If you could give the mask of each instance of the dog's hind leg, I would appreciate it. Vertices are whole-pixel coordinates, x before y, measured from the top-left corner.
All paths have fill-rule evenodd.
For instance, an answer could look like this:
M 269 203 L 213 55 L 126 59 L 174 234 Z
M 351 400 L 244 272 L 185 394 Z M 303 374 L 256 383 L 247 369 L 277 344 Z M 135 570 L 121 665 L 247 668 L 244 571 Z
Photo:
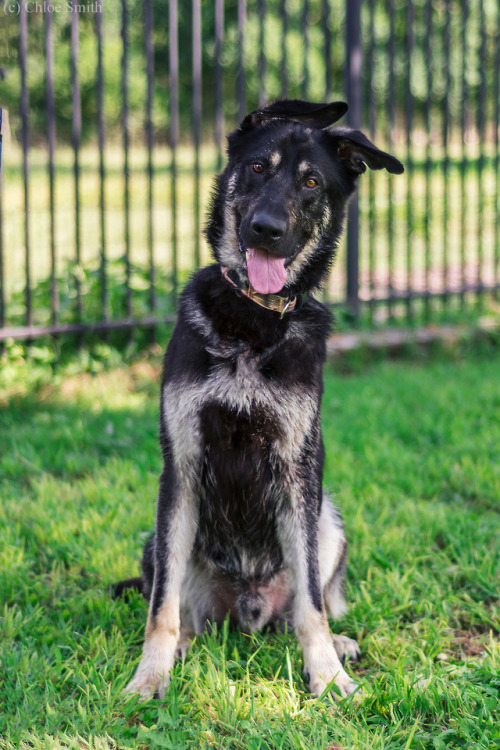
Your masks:
M 182 594 L 181 596 L 181 606 L 180 611 L 181 615 L 180 634 L 175 656 L 177 660 L 182 660 L 186 658 L 187 653 L 191 647 L 195 634 L 190 611 L 186 611 L 186 608 L 182 606 Z
M 167 468 L 167 463 L 160 480 L 154 549 L 154 576 L 142 658 L 135 675 L 127 687 L 127 692 L 138 692 L 145 698 L 153 694 L 163 697 L 170 679 L 170 671 L 173 666 L 180 639 L 180 592 L 191 552 L 196 531 L 197 516 L 193 495 L 186 483 L 180 487 L 171 463 Z

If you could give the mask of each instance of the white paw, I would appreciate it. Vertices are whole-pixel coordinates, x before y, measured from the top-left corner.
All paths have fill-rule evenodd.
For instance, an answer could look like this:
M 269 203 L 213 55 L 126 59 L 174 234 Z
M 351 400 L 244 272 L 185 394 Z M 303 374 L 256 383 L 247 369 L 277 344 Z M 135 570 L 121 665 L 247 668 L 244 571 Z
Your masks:
M 170 670 L 172 666 L 171 660 L 166 660 L 162 663 L 158 661 L 154 661 L 145 656 L 141 661 L 134 676 L 125 689 L 125 692 L 131 694 L 135 693 L 140 694 L 142 698 L 146 699 L 152 696 L 161 698 L 165 696 L 170 680 Z
M 361 657 L 361 653 L 358 645 L 355 640 L 343 635 L 332 634 L 332 640 L 338 656 L 343 664 L 346 658 L 356 663 Z
M 333 646 L 332 640 L 328 639 L 325 649 L 309 655 L 304 661 L 304 668 L 305 674 L 311 693 L 316 695 L 320 695 L 327 689 L 329 685 L 336 686 L 331 692 L 335 698 L 344 698 L 359 689 L 357 683 L 353 681 L 343 668 L 341 664 L 338 656 Z
M 340 690 L 341 697 L 346 697 L 357 692 L 360 688 L 360 685 L 354 681 L 346 674 L 344 679 L 335 679 L 335 684 Z
M 180 639 L 177 647 L 175 656 L 178 661 L 184 660 L 186 657 L 188 652 L 192 645 L 192 642 L 195 636 L 194 632 L 190 630 L 182 631 L 181 629 Z
M 338 691 L 333 690 L 332 695 L 336 698 L 342 697 L 343 698 L 355 692 L 359 689 L 359 685 L 350 678 L 344 670 L 340 670 L 337 674 L 330 676 L 330 679 L 322 673 L 311 676 L 308 682 L 310 691 L 314 695 L 318 696 L 322 694 L 329 685 L 333 682 Z

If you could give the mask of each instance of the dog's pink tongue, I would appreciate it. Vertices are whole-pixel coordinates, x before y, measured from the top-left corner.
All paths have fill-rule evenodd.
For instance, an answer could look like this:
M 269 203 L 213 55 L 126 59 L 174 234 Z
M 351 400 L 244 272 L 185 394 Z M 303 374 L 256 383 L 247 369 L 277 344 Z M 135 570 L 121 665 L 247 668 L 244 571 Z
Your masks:
M 280 292 L 286 282 L 287 274 L 285 266 L 285 258 L 277 258 L 271 255 L 265 250 L 254 248 L 248 248 L 247 265 L 249 280 L 253 288 L 258 292 L 265 294 Z

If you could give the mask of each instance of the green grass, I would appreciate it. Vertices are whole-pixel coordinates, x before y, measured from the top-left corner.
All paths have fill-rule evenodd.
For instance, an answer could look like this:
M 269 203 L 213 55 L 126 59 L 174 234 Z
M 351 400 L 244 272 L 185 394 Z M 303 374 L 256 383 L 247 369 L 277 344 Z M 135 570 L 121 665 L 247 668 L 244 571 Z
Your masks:
M 157 436 L 159 354 L 125 365 L 102 345 L 98 358 L 84 351 L 53 373 L 46 350 L 34 349 L 29 362 L 20 347 L 12 346 L 0 369 L 0 585 L 1 613 L 0 748 L 24 748 L 121 748 L 378 749 L 500 748 L 500 729 L 497 711 L 500 686 L 499 612 L 500 528 L 500 351 L 476 352 L 474 357 L 376 363 L 345 376 L 327 368 L 323 418 L 327 458 L 326 484 L 344 514 L 350 548 L 347 595 L 351 610 L 337 628 L 360 642 L 364 658 L 349 670 L 363 685 L 363 701 L 314 700 L 305 692 L 300 654 L 293 636 L 222 632 L 198 638 L 185 662 L 177 665 L 166 700 L 141 702 L 121 693 L 139 659 L 147 608 L 138 596 L 127 602 L 109 599 L 107 584 L 137 572 L 142 536 L 152 528 L 160 457 Z

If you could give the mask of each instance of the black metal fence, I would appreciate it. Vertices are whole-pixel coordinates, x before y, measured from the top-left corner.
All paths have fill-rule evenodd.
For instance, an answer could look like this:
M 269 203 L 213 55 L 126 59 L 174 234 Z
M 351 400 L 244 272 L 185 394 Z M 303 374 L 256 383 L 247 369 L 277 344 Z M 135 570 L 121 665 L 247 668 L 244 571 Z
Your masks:
M 326 291 L 327 301 L 372 324 L 403 317 L 410 321 L 429 321 L 495 305 L 500 289 L 499 150 L 500 0 L 266 0 L 189 0 L 103 0 L 79 4 L 20 0 L 0 6 L 0 103 L 3 107 L 4 142 L 0 198 L 0 340 L 73 332 L 151 327 L 173 318 L 178 292 L 191 271 L 210 259 L 202 236 L 203 214 L 213 175 L 223 165 L 224 135 L 245 112 L 269 99 L 287 96 L 320 101 L 345 97 L 350 105 L 349 121 L 406 164 L 405 176 L 368 173 L 361 180 L 359 196 L 351 206 L 347 235 Z

